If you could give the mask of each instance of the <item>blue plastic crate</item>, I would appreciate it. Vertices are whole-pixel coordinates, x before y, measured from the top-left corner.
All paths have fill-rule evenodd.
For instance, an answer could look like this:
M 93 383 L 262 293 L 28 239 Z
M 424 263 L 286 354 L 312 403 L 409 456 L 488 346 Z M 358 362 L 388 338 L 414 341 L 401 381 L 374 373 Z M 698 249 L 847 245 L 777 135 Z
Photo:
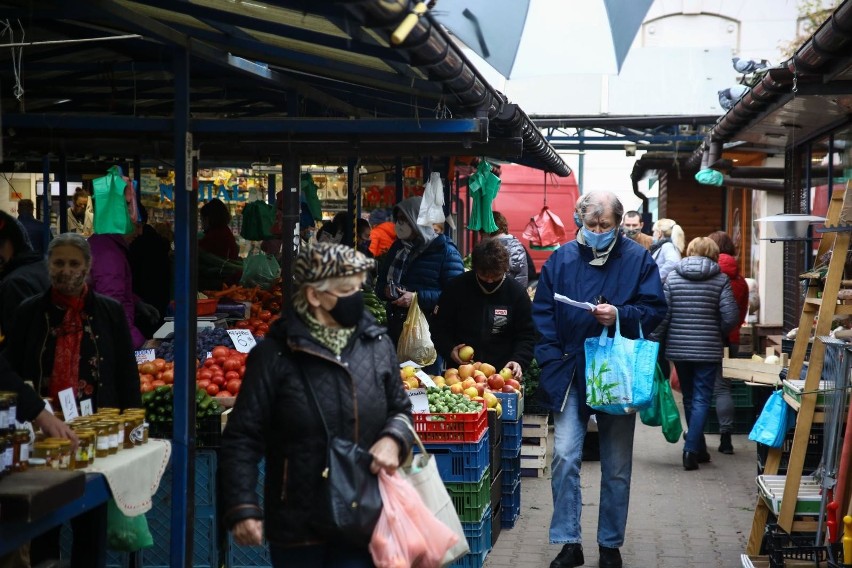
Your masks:
M 444 482 L 480 482 L 489 466 L 489 436 L 487 430 L 478 443 L 445 444 L 430 444 L 427 449 L 428 453 L 433 455 L 441 477 Z M 420 449 L 415 446 L 415 453 L 419 453 Z
M 196 452 L 195 469 L 195 511 L 193 561 L 193 568 L 218 568 L 217 524 L 216 507 L 216 453 L 212 450 L 200 450 Z M 172 505 L 172 473 L 170 465 L 163 474 L 158 490 L 152 500 L 152 509 L 146 514 L 151 532 L 154 539 L 154 546 L 140 552 L 142 566 L 146 568 L 170 567 L 170 548 Z
M 519 452 L 522 444 L 522 433 L 523 423 L 522 419 L 515 421 L 503 421 L 503 436 L 502 455 L 507 456 L 513 456 Z
M 521 485 L 519 481 L 511 490 L 504 490 L 501 502 L 502 511 L 501 512 L 501 527 L 509 529 L 513 528 L 519 516 L 520 511 Z
M 243 546 L 235 543 L 230 531 L 227 538 L 225 554 L 225 568 L 245 568 L 249 567 L 262 568 L 272 568 L 271 557 L 268 548 L 265 544 L 261 546 Z M 258 465 L 258 482 L 256 488 L 260 506 L 263 507 L 264 503 L 265 460 L 262 460 Z
M 491 509 L 489 505 L 485 510 L 482 518 L 479 522 L 473 523 L 461 523 L 470 549 L 470 553 L 477 554 L 490 551 L 491 547 Z
M 504 492 L 513 489 L 516 484 L 520 482 L 521 475 L 520 458 L 520 450 L 516 456 L 511 458 L 503 458 L 501 461 L 503 471 L 502 486 Z
M 494 394 L 499 398 L 502 408 L 502 419 L 505 421 L 517 421 L 523 414 L 523 408 L 524 398 L 517 393 L 509 393 L 495 392 Z
M 488 551 L 476 554 L 472 553 L 467 554 L 456 561 L 449 565 L 452 568 L 482 568 L 484 564 Z

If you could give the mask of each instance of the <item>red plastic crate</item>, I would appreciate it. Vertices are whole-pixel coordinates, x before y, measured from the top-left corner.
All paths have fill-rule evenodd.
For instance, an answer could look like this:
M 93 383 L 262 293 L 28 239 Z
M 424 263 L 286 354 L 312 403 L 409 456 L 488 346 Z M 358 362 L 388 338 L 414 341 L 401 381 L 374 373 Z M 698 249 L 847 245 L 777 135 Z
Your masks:
M 480 413 L 417 413 L 413 415 L 415 430 L 423 443 L 443 443 L 478 442 L 488 427 L 487 412 L 484 407 Z

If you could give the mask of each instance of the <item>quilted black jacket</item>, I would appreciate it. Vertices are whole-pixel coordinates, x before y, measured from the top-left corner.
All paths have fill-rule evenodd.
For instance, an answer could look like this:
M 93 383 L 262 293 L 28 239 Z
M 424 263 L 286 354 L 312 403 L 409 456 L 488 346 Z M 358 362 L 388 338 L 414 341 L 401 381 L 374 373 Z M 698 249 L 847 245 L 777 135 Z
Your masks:
M 266 339 L 253 349 L 247 361 L 245 379 L 223 436 L 219 465 L 225 523 L 229 528 L 244 518 L 265 518 L 265 537 L 272 545 L 297 546 L 322 542 L 323 538 L 312 526 L 325 500 L 322 473 L 326 461 L 327 438 L 315 404 L 306 388 L 305 380 L 311 381 L 332 435 L 349 436 L 367 450 L 382 436 L 392 436 L 401 446 L 401 462 L 410 451 L 413 439 L 410 429 L 397 416 L 411 423 L 410 404 L 401 384 L 394 345 L 386 333 L 369 314 L 365 313 L 346 349 L 338 358 L 311 337 L 298 317 L 283 318 L 273 325 Z M 264 495 L 265 511 L 261 509 L 257 493 L 258 463 L 262 457 L 266 458 Z

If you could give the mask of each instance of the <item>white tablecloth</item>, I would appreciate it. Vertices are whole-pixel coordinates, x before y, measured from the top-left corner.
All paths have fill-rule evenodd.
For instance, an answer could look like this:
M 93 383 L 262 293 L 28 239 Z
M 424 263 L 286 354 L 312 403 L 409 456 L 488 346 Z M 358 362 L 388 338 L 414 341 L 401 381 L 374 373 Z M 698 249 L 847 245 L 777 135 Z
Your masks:
M 171 451 L 171 443 L 165 440 L 151 438 L 147 444 L 124 450 L 105 458 L 97 458 L 94 463 L 83 471 L 104 474 L 119 510 L 127 516 L 137 516 L 150 510 L 152 506 L 152 497 L 157 491 L 163 474 L 169 462 Z

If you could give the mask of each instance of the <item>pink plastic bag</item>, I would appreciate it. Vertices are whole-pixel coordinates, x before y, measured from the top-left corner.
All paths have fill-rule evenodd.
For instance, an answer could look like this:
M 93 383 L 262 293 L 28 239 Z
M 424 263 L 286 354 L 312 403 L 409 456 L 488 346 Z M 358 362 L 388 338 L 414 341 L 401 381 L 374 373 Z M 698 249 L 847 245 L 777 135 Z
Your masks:
M 559 217 L 550 211 L 548 206 L 544 205 L 539 214 L 531 218 L 523 233 L 523 237 L 529 241 L 531 247 L 538 248 L 543 248 L 558 247 L 561 242 L 566 239 L 566 232 L 563 223 Z
M 440 568 L 444 556 L 458 541 L 459 537 L 432 514 L 412 486 L 397 474 L 389 475 L 382 469 L 379 474 L 379 486 L 383 502 L 383 510 L 374 531 L 369 547 L 376 568 Z

